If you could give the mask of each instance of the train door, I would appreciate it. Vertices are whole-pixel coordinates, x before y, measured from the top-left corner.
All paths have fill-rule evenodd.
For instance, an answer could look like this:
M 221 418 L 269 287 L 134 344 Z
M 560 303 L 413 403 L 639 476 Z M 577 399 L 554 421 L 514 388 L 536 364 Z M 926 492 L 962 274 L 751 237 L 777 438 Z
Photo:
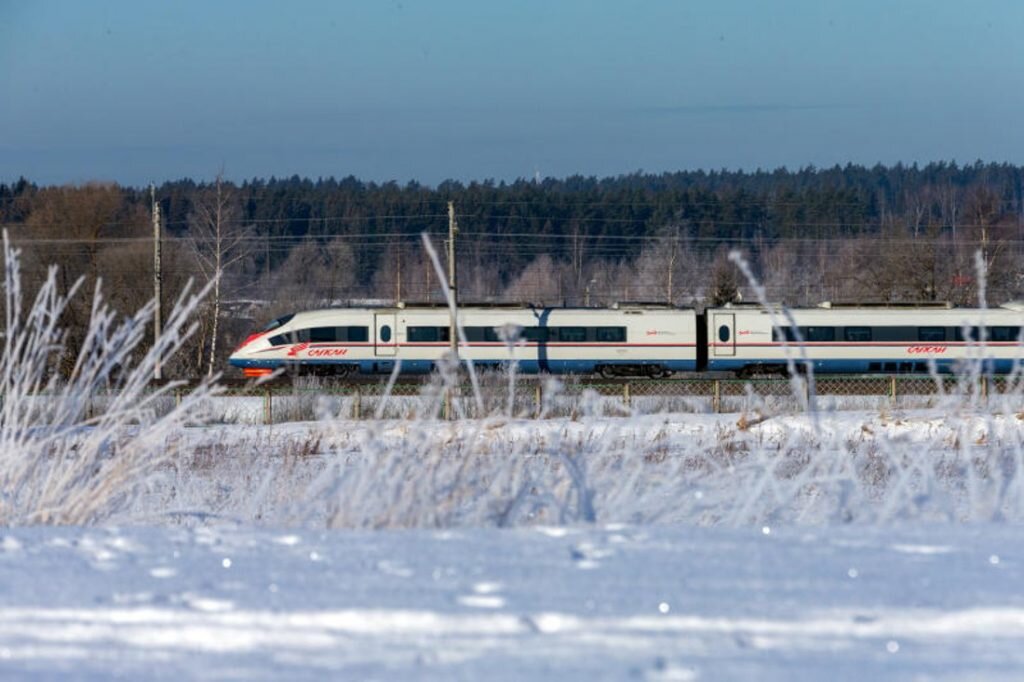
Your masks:
M 375 335 L 374 340 L 375 354 L 378 356 L 395 356 L 397 351 L 396 324 L 396 314 L 392 313 L 379 313 L 375 315 Z
M 714 356 L 733 356 L 736 354 L 735 343 L 735 314 L 727 313 L 713 313 L 713 325 L 709 333 L 710 341 L 714 349 Z

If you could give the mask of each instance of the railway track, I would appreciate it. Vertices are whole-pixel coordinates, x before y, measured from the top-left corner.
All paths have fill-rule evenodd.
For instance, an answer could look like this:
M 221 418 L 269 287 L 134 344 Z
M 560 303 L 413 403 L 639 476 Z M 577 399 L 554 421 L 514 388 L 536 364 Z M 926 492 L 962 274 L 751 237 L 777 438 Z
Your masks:
M 619 386 L 627 384 L 644 385 L 662 385 L 691 383 L 697 381 L 728 380 L 739 381 L 733 374 L 724 372 L 706 373 L 683 373 L 664 378 L 630 377 L 603 378 L 596 375 L 578 375 L 520 374 L 516 376 L 516 384 L 530 384 L 554 378 L 564 382 L 587 386 Z M 354 386 L 385 386 L 389 380 L 388 375 L 360 375 L 356 374 L 343 377 L 319 377 L 283 375 L 270 379 L 260 381 L 252 378 L 222 377 L 217 384 L 229 389 L 266 388 L 281 388 L 307 385 L 311 387 Z M 395 383 L 405 385 L 426 385 L 436 378 L 436 374 L 411 374 L 400 376 Z M 150 382 L 154 388 L 181 381 L 184 388 L 199 385 L 200 380 L 195 378 L 171 379 Z M 786 380 L 786 377 L 761 377 L 744 381 L 777 380 Z M 492 373 L 477 373 L 494 382 L 496 375 Z M 463 372 L 460 377 L 460 382 L 469 382 L 469 376 Z M 503 381 L 508 380 L 500 374 L 498 380 Z
M 554 378 L 567 387 L 596 387 L 612 393 L 630 387 L 639 395 L 669 395 L 692 394 L 683 387 L 703 387 L 700 392 L 711 391 L 713 386 L 728 387 L 729 392 L 742 392 L 744 386 L 750 385 L 756 393 L 764 390 L 775 393 L 791 390 L 791 379 L 783 375 L 741 378 L 727 372 L 703 372 L 699 373 L 680 373 L 667 378 L 626 377 L 604 378 L 594 375 L 550 375 L 520 374 L 515 379 L 518 388 L 531 387 Z M 844 375 L 814 375 L 815 392 L 823 395 L 896 393 L 921 395 L 936 393 L 936 380 L 928 375 L 914 374 L 878 374 Z M 295 389 L 332 391 L 359 388 L 384 390 L 390 377 L 381 375 L 351 375 L 344 377 L 319 377 L 286 375 L 262 381 L 250 378 L 224 377 L 218 383 L 229 391 L 279 391 Z M 436 374 L 401 375 L 394 384 L 400 387 L 424 386 L 436 380 Z M 489 386 L 507 386 L 507 375 L 490 372 L 478 373 L 480 382 Z M 995 392 L 1002 392 L 1008 379 L 998 375 L 982 379 L 986 386 L 993 385 Z M 156 388 L 178 380 L 183 391 L 200 383 L 198 379 L 168 380 L 150 384 Z M 955 375 L 947 374 L 939 378 L 946 390 L 963 380 Z M 468 375 L 462 371 L 458 382 L 468 390 L 470 383 Z

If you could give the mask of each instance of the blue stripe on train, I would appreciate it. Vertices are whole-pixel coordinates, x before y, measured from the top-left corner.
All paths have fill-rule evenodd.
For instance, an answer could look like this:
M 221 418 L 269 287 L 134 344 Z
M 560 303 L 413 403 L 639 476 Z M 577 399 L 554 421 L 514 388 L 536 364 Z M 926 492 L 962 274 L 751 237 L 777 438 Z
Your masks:
M 552 360 L 548 359 L 545 363 L 549 372 L 557 374 L 586 373 L 593 373 L 597 365 L 660 365 L 671 371 L 678 372 L 690 372 L 696 370 L 696 360 L 650 360 L 634 361 L 612 360 Z M 237 368 L 274 369 L 289 364 L 346 366 L 356 366 L 359 372 L 364 374 L 387 373 L 393 371 L 396 359 L 378 358 L 371 360 L 350 361 L 318 360 L 304 360 L 300 363 L 287 363 L 282 360 L 263 359 L 259 360 L 231 359 L 230 364 Z M 407 373 L 428 373 L 433 371 L 435 363 L 430 360 L 402 360 L 402 372 Z M 523 360 L 518 362 L 518 371 L 528 374 L 539 373 L 541 363 L 535 360 Z M 500 368 L 506 365 L 508 360 L 473 360 L 476 367 Z
M 886 373 L 916 371 L 906 366 L 922 365 L 927 372 L 928 362 L 925 360 L 909 361 L 905 358 L 900 359 L 875 359 L 865 360 L 853 359 L 831 360 L 814 360 L 813 367 L 815 372 L 826 373 L 857 373 L 861 374 L 882 372 Z M 737 359 L 709 358 L 708 369 L 718 371 L 736 371 L 748 366 L 769 365 L 775 366 L 785 364 L 785 360 L 773 359 Z M 1013 360 L 995 359 L 984 361 L 984 371 L 995 373 L 1010 373 L 1014 364 Z M 960 361 L 956 360 L 936 360 L 936 370 L 941 373 L 952 373 Z

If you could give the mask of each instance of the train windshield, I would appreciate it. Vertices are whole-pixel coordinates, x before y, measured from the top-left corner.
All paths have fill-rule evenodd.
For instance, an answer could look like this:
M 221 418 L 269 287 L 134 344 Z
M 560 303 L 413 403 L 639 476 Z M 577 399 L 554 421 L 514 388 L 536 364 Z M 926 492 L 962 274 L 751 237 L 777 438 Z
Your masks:
M 260 333 L 265 333 L 273 330 L 278 328 L 282 326 L 291 320 L 294 316 L 294 314 L 289 314 L 278 318 L 269 323 L 266 327 L 261 330 Z

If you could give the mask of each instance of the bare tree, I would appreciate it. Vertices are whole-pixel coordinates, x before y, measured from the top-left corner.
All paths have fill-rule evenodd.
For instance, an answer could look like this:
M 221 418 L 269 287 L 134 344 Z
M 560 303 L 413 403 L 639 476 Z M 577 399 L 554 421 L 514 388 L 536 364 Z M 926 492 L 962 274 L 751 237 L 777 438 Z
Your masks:
M 715 256 L 710 277 L 711 286 L 710 297 L 710 306 L 720 306 L 732 302 L 737 302 L 741 300 L 740 285 L 740 274 L 737 268 L 728 258 L 728 249 L 720 248 Z
M 344 238 L 337 237 L 325 243 L 316 239 L 308 239 L 292 249 L 284 263 L 272 273 L 273 289 L 282 292 L 290 304 L 292 313 L 298 307 L 312 307 L 337 304 L 338 299 L 351 296 L 356 281 L 355 272 L 356 262 L 351 248 Z
M 150 298 L 152 289 L 139 285 L 148 279 L 152 258 L 129 239 L 144 235 L 149 218 L 139 209 L 123 205 L 120 187 L 114 184 L 90 182 L 82 185 L 45 188 L 37 194 L 22 229 L 13 230 L 13 242 L 24 249 L 23 270 L 25 274 L 23 284 L 30 292 L 43 285 L 50 263 L 57 264 L 56 284 L 65 295 L 80 278 L 85 278 L 85 287 L 97 286 L 102 276 L 107 282 L 105 298 L 117 309 L 125 313 L 136 310 Z M 66 375 L 73 371 L 75 354 L 84 337 L 91 311 L 91 303 L 88 297 L 74 297 L 62 312 L 69 335 L 60 369 Z
M 189 242 L 197 266 L 207 282 L 213 281 L 212 295 L 209 301 L 209 312 L 206 333 L 209 340 L 207 360 L 207 375 L 212 375 L 215 367 L 219 326 L 223 297 L 225 275 L 242 260 L 248 256 L 251 245 L 248 239 L 253 230 L 250 226 L 244 226 L 240 219 L 240 208 L 230 187 L 226 187 L 219 173 L 213 187 L 204 189 L 198 195 L 188 219 L 190 235 Z
M 563 294 L 562 282 L 563 278 L 563 267 L 546 254 L 542 254 L 533 260 L 509 285 L 505 292 L 505 297 L 510 300 L 527 302 L 546 303 L 560 302 Z
M 656 240 L 644 246 L 633 265 L 635 272 L 635 285 L 638 290 L 638 298 L 653 301 L 662 301 L 670 305 L 676 302 L 684 261 L 688 261 L 689 249 L 683 242 L 680 229 L 676 226 L 662 231 Z

